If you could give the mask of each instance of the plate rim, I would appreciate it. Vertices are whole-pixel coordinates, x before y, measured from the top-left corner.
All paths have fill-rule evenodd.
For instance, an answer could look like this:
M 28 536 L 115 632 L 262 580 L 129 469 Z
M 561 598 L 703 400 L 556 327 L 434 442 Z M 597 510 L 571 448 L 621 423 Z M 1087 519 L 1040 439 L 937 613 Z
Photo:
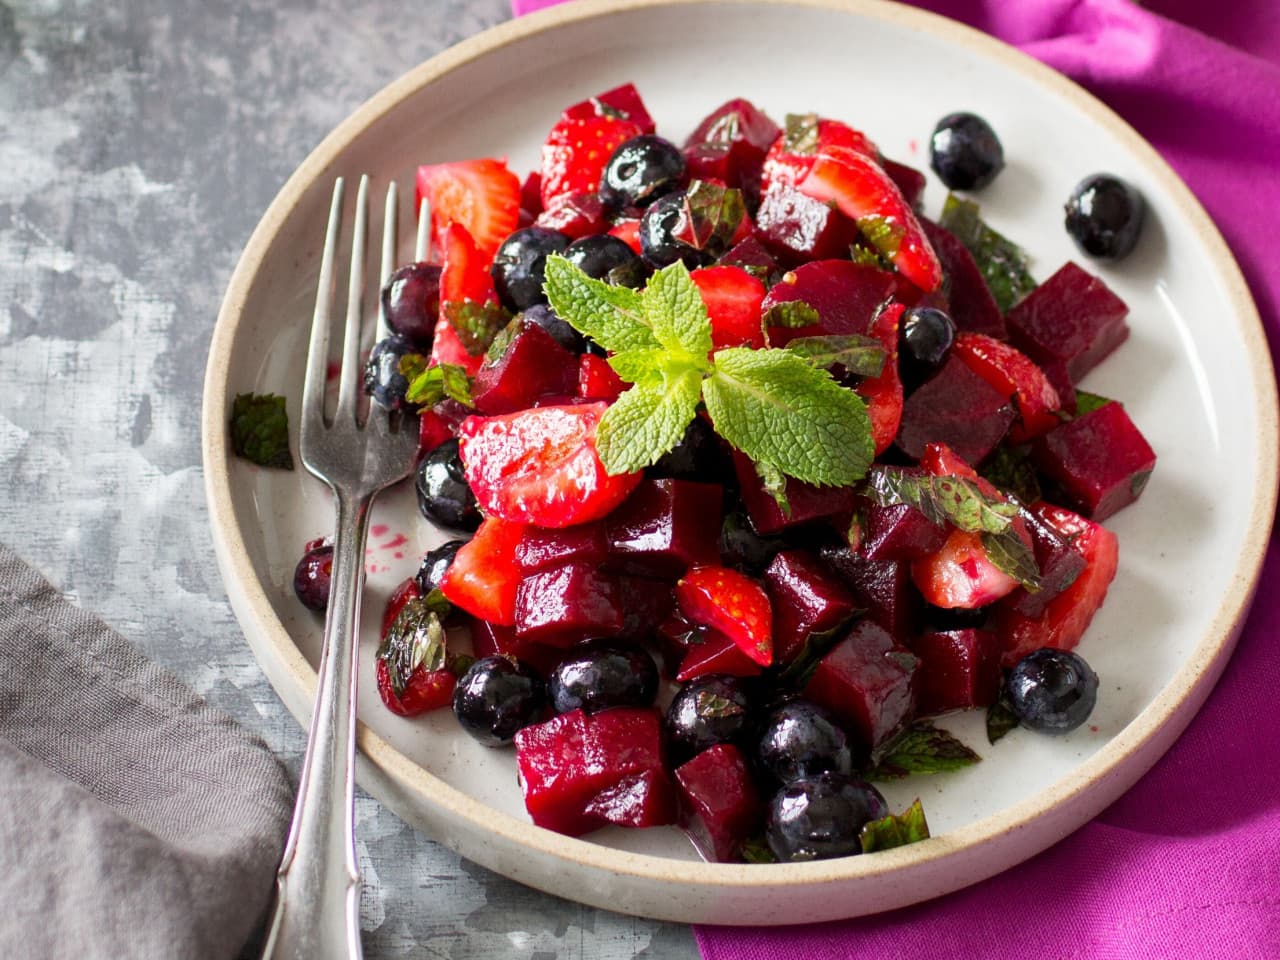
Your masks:
M 1140 779 L 1181 733 L 1210 693 L 1233 650 L 1257 585 L 1275 512 L 1278 447 L 1276 383 L 1262 321 L 1242 273 L 1216 225 L 1188 187 L 1152 146 L 1112 109 L 1071 80 L 1002 41 L 936 13 L 882 0 L 574 0 L 502 23 L 451 46 L 383 87 L 328 133 L 288 178 L 254 229 L 231 275 L 210 342 L 201 416 L 203 474 L 217 560 L 241 628 L 278 694 L 305 728 L 317 676 L 283 627 L 256 575 L 237 579 L 237 572 L 254 568 L 236 522 L 227 467 L 231 459 L 225 426 L 230 408 L 226 370 L 252 282 L 282 225 L 309 187 L 332 167 L 347 144 L 417 90 L 505 46 L 580 22 L 656 7 L 739 5 L 814 8 L 918 29 L 1013 68 L 1079 107 L 1141 159 L 1203 241 L 1240 326 L 1249 360 L 1248 373 L 1258 389 L 1251 391 L 1260 435 L 1253 480 L 1256 496 L 1235 573 L 1206 631 L 1169 682 L 1137 717 L 1078 767 L 1042 791 L 996 813 L 918 844 L 861 857 L 768 866 L 767 878 L 760 865 L 702 863 L 624 851 L 551 832 L 486 805 L 429 773 L 361 722 L 357 743 L 366 760 L 451 815 L 557 860 L 619 876 L 662 882 L 674 879 L 708 890 L 804 887 L 866 881 L 911 867 L 936 866 L 1057 814 L 1059 839 L 1081 826 Z M 975 883 L 1047 848 L 1053 840 L 996 859 L 948 884 L 936 884 L 901 906 Z M 287 697 L 261 659 L 270 654 L 295 686 Z M 822 917 L 856 916 L 856 904 L 850 903 Z M 628 905 L 612 901 L 600 905 L 626 910 Z

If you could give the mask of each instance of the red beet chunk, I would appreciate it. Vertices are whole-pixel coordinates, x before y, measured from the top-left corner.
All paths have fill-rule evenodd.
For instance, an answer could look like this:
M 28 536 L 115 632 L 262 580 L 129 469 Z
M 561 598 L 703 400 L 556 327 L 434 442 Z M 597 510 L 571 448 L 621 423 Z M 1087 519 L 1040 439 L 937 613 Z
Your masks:
M 486 362 L 477 373 L 473 386 L 473 396 L 476 410 L 487 415 L 510 413 L 529 407 L 540 397 L 576 393 L 578 384 L 578 358 L 559 344 L 537 323 L 523 320 L 514 338 L 496 362 Z
M 893 637 L 875 622 L 865 620 L 860 622 L 821 659 L 804 691 L 805 697 L 835 713 L 869 747 L 874 749 L 905 728 L 916 715 L 919 659 L 907 648 L 895 643 Z
M 526 576 L 517 587 L 515 626 L 517 636 L 524 641 L 566 647 L 586 639 L 614 635 L 622 628 L 624 620 L 619 589 L 614 578 L 590 564 L 575 562 L 545 569 Z
M 922 226 L 942 265 L 948 292 L 949 312 L 959 331 L 980 333 L 1002 341 L 1009 338 L 1005 320 L 989 288 L 970 251 L 954 234 L 932 221 L 921 219 Z
M 741 98 L 734 98 L 717 107 L 701 121 L 686 141 L 686 146 L 698 143 L 724 143 L 750 154 L 759 156 L 760 161 L 781 132 L 777 124 L 748 100 Z
M 739 851 L 743 842 L 761 829 L 763 822 L 763 807 L 751 777 L 745 757 L 734 744 L 722 743 L 709 748 L 676 769 L 674 775 L 680 792 L 681 806 L 680 824 L 702 857 L 713 862 L 733 862 L 741 859 Z
M 773 614 L 774 662 L 786 663 L 799 653 L 810 633 L 834 630 L 854 612 L 855 604 L 852 593 L 807 550 L 791 549 L 778 553 L 764 572 L 765 586 L 770 598 Z
M 750 236 L 733 246 L 717 261 L 718 265 L 738 266 L 751 272 L 763 272 L 765 276 L 771 276 L 779 270 L 777 262 L 757 237 Z
M 926 176 L 920 171 L 912 167 L 886 158 L 881 160 L 881 167 L 899 189 L 907 203 L 914 211 L 919 209 L 927 182 Z
M 549 205 L 535 218 L 534 223 L 538 226 L 558 231 L 574 239 L 605 232 L 609 226 L 606 207 L 596 193 L 573 193 L 558 196 L 552 199 Z
M 473 653 L 478 658 L 495 655 L 510 655 L 526 662 L 543 674 L 548 673 L 564 656 L 564 650 L 524 641 L 517 636 L 514 627 L 498 625 L 479 619 L 471 619 L 469 627 Z
M 922 512 L 909 504 L 899 504 L 884 506 L 873 504 L 866 511 L 863 541 L 859 553 L 862 558 L 873 561 L 910 561 L 922 558 L 939 550 L 947 538 L 947 528 L 930 521 Z
M 912 649 L 921 661 L 918 677 L 919 711 L 922 715 L 942 713 L 950 710 L 989 706 L 997 696 L 1001 677 L 1000 666 L 1002 648 L 996 635 L 986 630 L 962 629 L 950 631 L 926 633 L 912 641 Z
M 694 626 L 692 630 L 680 635 L 684 651 L 676 677 L 679 682 L 684 682 L 706 674 L 717 673 L 743 677 L 760 675 L 762 667 L 748 656 L 732 638 L 714 628 Z
M 646 771 L 623 779 L 616 784 L 603 790 L 587 804 L 584 814 L 619 826 L 641 828 L 674 824 L 678 817 L 678 806 L 675 790 L 665 770 L 660 768 Z
M 608 541 L 603 523 L 593 522 L 576 526 L 552 529 L 531 526 L 526 527 L 515 550 L 516 561 L 524 572 L 528 573 L 571 562 L 592 565 L 602 564 L 608 556 Z
M 977 463 L 986 457 L 1007 433 L 1016 416 L 1014 407 L 1006 397 L 969 369 L 958 357 L 951 356 L 935 376 L 920 387 L 906 399 L 896 444 L 907 455 L 917 460 L 922 456 L 926 444 L 932 442 L 945 443 L 968 462 Z
M 772 497 L 765 489 L 750 459 L 735 450 L 733 454 L 734 467 L 740 486 L 740 496 L 747 510 L 752 526 L 758 534 L 767 536 L 798 525 L 850 513 L 854 509 L 856 497 L 850 487 L 818 487 L 790 478 L 786 479 L 785 494 L 791 508 L 790 516 L 785 515 Z
M 578 709 L 519 731 L 515 737 L 517 769 L 527 808 L 535 824 L 569 835 L 579 835 L 604 825 L 606 821 L 602 814 L 612 800 L 627 806 L 619 797 L 634 782 L 648 773 L 653 780 L 664 775 L 662 762 L 661 723 L 657 712 L 651 708 L 617 707 L 589 715 Z M 591 813 L 587 811 L 602 793 L 606 796 Z
M 650 568 L 656 573 L 678 575 L 690 566 L 701 563 L 718 563 L 723 488 L 719 485 L 678 479 L 644 479 L 636 489 L 604 522 L 610 550 L 614 555 Z
M 623 623 L 618 635 L 624 639 L 645 640 L 654 634 L 657 626 L 669 616 L 674 606 L 674 598 L 671 582 L 638 576 L 620 575 L 616 576 L 623 613 Z
M 845 260 L 823 260 L 807 263 L 786 274 L 770 290 L 763 301 L 762 310 L 766 313 L 776 305 L 798 300 L 807 304 L 817 312 L 819 319 L 813 326 L 797 328 L 769 327 L 770 344 L 781 347 L 793 337 L 815 334 L 868 334 L 878 311 L 894 292 L 898 282 L 893 274 L 869 265 L 858 264 Z
M 1041 585 L 1038 591 L 1030 592 L 1020 587 L 1007 601 L 1010 607 L 1025 617 L 1034 618 L 1040 617 L 1049 602 L 1073 583 L 1085 567 L 1085 559 L 1073 546 L 1070 538 L 1033 509 L 1023 509 L 1020 514 L 1032 539 L 1035 556 L 1040 575 Z
M 756 233 L 774 255 L 787 265 L 847 255 L 850 246 L 859 235 L 856 224 L 837 210 L 803 194 L 786 184 L 774 183 L 761 196 L 756 216 Z
M 1038 469 L 1055 483 L 1067 497 L 1067 504 L 1095 521 L 1101 521 L 1136 500 L 1141 494 L 1155 465 L 1157 456 L 1119 403 L 1110 402 L 1074 420 L 1064 423 L 1032 444 L 1032 458 Z
M 898 643 L 905 644 L 912 636 L 919 621 L 921 602 L 911 580 L 910 563 L 893 561 L 869 561 L 854 555 L 847 546 L 825 546 L 820 551 L 821 558 L 843 581 L 850 590 L 858 607 L 863 610 L 868 618 L 888 631 Z
M 1078 383 L 1082 377 L 1128 337 L 1129 330 L 1125 320 L 1129 308 L 1100 279 L 1088 273 L 1073 262 L 1068 263 L 1011 308 L 1006 317 L 1012 339 L 1017 347 L 1041 365 L 1060 363 L 1064 365 L 1072 383 Z

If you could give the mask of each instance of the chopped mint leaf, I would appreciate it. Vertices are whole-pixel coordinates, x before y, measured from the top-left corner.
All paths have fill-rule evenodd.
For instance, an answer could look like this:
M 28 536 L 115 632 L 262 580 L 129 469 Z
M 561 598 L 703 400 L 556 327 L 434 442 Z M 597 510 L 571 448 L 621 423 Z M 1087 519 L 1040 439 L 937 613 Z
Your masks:
M 492 364 L 501 359 L 522 328 L 523 324 L 523 318 L 517 315 L 493 337 L 485 353 L 485 362 Z
M 873 267 L 886 270 L 891 269 L 891 265 L 878 250 L 856 243 L 850 246 L 850 259 L 856 264 Z
M 476 658 L 468 654 L 461 653 L 452 655 L 448 658 L 447 667 L 448 671 L 457 677 L 461 677 L 471 666 L 475 662 Z
M 785 119 L 784 138 L 784 150 L 789 153 L 801 155 L 812 155 L 817 151 L 819 133 L 818 129 L 819 117 L 814 113 L 808 114 L 788 114 Z
M 397 697 L 402 696 L 412 674 L 420 668 L 430 672 L 442 669 L 446 662 L 445 633 L 438 614 L 430 597 L 409 600 L 398 614 L 379 647 L 376 657 L 386 663 L 392 688 Z
M 821 320 L 819 312 L 807 302 L 800 300 L 792 300 L 774 304 L 766 310 L 762 318 L 763 327 L 779 327 L 796 329 L 819 324 Z
M 808 683 L 816 669 L 819 662 L 845 633 L 848 626 L 859 614 L 855 612 L 839 624 L 828 630 L 808 634 L 800 650 L 777 675 L 777 686 L 782 689 L 803 690 Z
M 869 418 L 860 396 L 836 383 L 829 375 L 787 350 L 756 350 L 738 347 L 718 351 L 714 357 L 715 371 L 703 383 L 703 400 L 717 432 L 729 443 L 755 461 L 767 461 L 788 475 L 815 485 L 846 486 L 863 477 L 875 456 Z
M 237 394 L 234 400 L 230 424 L 232 447 L 235 454 L 260 466 L 293 470 L 293 460 L 289 449 L 287 412 L 285 398 L 277 394 Z
M 748 838 L 742 843 L 739 852 L 744 862 L 758 864 L 776 863 L 777 859 L 763 836 L 759 835 Z
M 791 506 L 786 493 L 786 477 L 775 465 L 766 461 L 759 461 L 754 463 L 755 470 L 762 483 L 763 488 L 773 499 L 784 517 L 790 518 L 792 513 Z
M 986 732 L 989 743 L 994 744 L 1018 726 L 1018 720 L 1010 702 L 1006 691 L 1002 683 L 999 697 L 988 709 L 986 717 Z
M 894 218 L 877 215 L 868 215 L 858 219 L 856 223 L 863 236 L 886 258 L 892 258 L 898 251 L 905 232 L 905 227 Z
M 605 412 L 596 430 L 597 453 L 607 472 L 612 475 L 634 472 L 652 464 L 678 444 L 696 414 L 702 381 L 696 370 L 686 370 L 667 379 L 660 387 L 636 384 L 622 393 Z
M 899 779 L 911 774 L 925 774 L 955 771 L 979 762 L 981 757 L 945 730 L 936 727 L 928 720 L 919 720 L 901 735 L 881 750 L 873 769 L 866 775 L 866 779 L 881 781 Z
M 694 699 L 694 712 L 697 717 L 704 719 L 724 719 L 745 713 L 745 707 L 733 700 L 719 695 L 710 690 L 703 690 L 696 693 Z
M 678 261 L 667 268 L 654 273 L 645 289 L 642 301 L 643 316 L 655 339 L 668 353 L 688 359 L 701 366 L 706 366 L 705 359 L 712 349 L 711 328 L 705 304 L 685 265 Z
M 708 181 L 695 180 L 690 183 L 685 196 L 685 229 L 676 229 L 677 238 L 697 250 L 705 250 L 717 256 L 726 251 L 747 214 L 744 196 L 740 190 Z
M 980 470 L 981 475 L 995 486 L 1023 503 L 1033 503 L 1041 498 L 1041 491 L 1037 473 L 1030 460 L 1030 446 L 1013 446 L 1001 445 L 984 461 Z
M 901 846 L 927 839 L 930 835 L 928 826 L 921 802 L 918 797 L 902 815 L 891 815 L 864 825 L 860 834 L 862 853 L 869 853 Z
M 878 377 L 882 372 L 886 358 L 886 352 L 882 344 L 874 338 L 856 334 L 842 335 L 825 335 L 795 338 L 787 343 L 786 349 L 803 357 L 815 366 L 829 369 L 836 366 L 844 367 L 848 373 L 861 376 Z
M 733 110 L 718 117 L 707 131 L 704 138 L 704 142 L 731 145 L 742 137 L 742 118 L 739 110 Z
M 406 401 L 420 407 L 431 407 L 448 397 L 467 407 L 472 407 L 474 403 L 471 392 L 472 379 L 461 365 L 442 363 L 427 368 L 410 381 L 405 397 Z
M 643 318 L 642 294 L 630 288 L 613 286 L 588 276 L 576 266 L 556 253 L 546 259 L 544 289 L 553 310 L 583 334 L 610 352 L 619 353 L 626 350 L 655 348 L 659 345 Z
M 1103 396 L 1083 391 L 1076 390 L 1076 407 L 1075 416 L 1080 417 L 1092 412 L 1114 401 Z
M 399 373 L 410 383 L 427 369 L 429 364 L 429 358 L 420 353 L 410 352 L 401 356 L 397 365 Z
M 1035 288 L 1036 284 L 1027 267 L 1027 258 L 1022 249 L 980 220 L 978 203 L 949 194 L 947 198 L 939 221 L 940 225 L 955 235 L 971 252 L 1001 311 L 1006 312 L 1020 299 Z
M 599 98 L 592 96 L 588 101 L 592 106 L 597 116 L 610 119 L 619 120 L 630 120 L 630 114 L 624 110 L 607 103 Z
M 895 467 L 875 466 L 868 475 L 868 492 L 880 506 L 909 504 L 919 510 L 932 522 L 939 525 L 950 523 L 962 531 L 1000 533 L 1011 528 L 1011 521 L 1018 513 L 1018 505 L 988 497 L 975 482 L 964 477 L 915 475 Z
M 469 355 L 478 356 L 483 355 L 494 338 L 512 318 L 499 303 L 491 301 L 480 303 L 470 300 L 459 301 L 442 302 L 442 311 Z
M 981 541 L 989 560 L 1000 570 L 1019 582 L 1029 592 L 1038 592 L 1041 586 L 1038 566 L 1032 548 L 1019 537 L 1015 529 L 1011 526 L 1000 533 L 986 532 L 981 533 Z

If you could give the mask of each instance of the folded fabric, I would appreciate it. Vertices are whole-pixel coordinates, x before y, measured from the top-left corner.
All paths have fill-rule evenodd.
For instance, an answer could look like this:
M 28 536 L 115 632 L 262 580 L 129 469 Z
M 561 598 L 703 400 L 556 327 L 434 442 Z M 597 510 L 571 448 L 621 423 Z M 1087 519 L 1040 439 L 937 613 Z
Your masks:
M 284 771 L 262 742 L 204 703 L 172 675 L 158 668 L 107 626 L 65 601 L 56 590 L 8 549 L 0 546 L 0 868 L 0 957 L 164 960 L 236 957 L 264 917 L 291 810 L 291 789 Z

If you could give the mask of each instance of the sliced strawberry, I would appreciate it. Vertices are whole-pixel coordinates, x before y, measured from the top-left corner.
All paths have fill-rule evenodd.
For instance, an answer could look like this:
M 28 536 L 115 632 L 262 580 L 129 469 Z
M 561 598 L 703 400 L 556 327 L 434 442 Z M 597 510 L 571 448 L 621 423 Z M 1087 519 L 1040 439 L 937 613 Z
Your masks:
M 709 315 L 713 348 L 717 350 L 736 346 L 765 347 L 761 308 L 766 291 L 763 282 L 740 267 L 727 265 L 696 269 L 690 275 L 698 289 Z
M 517 228 L 521 203 L 521 184 L 503 161 L 489 158 L 419 166 L 416 177 L 418 206 L 424 198 L 430 203 L 433 241 L 437 250 L 442 248 L 445 231 L 451 223 L 458 223 L 465 227 L 481 250 L 490 260 L 504 239 Z
M 521 183 L 520 203 L 521 211 L 532 219 L 542 212 L 541 189 L 541 175 L 539 171 L 531 171 Z
M 440 318 L 435 329 L 430 360 L 435 363 L 453 363 L 464 367 L 471 376 L 477 372 L 484 358 L 484 345 L 472 352 L 459 336 L 455 322 L 470 322 L 477 332 L 486 327 L 496 329 L 503 322 L 499 300 L 490 273 L 492 257 L 480 250 L 466 228 L 457 222 L 445 228 L 441 243 L 443 264 L 440 281 Z
M 627 83 L 566 108 L 562 113 L 562 119 L 574 120 L 605 116 L 629 121 L 639 127 L 641 133 L 654 133 L 655 124 L 635 86 L 631 83 Z
M 934 476 L 957 476 L 978 481 L 979 476 L 974 468 L 963 458 L 958 455 L 946 444 L 933 442 L 926 444 L 924 453 L 919 462 L 919 466 Z M 995 496 L 995 488 L 991 487 L 989 493 Z
M 388 709 L 400 716 L 411 717 L 436 709 L 450 705 L 457 679 L 450 670 L 444 668 L 430 671 L 420 667 L 414 671 L 407 680 L 401 693 L 397 695 L 392 684 L 390 670 L 386 661 L 378 658 L 375 669 L 376 681 L 379 696 Z
M 1070 651 L 1077 645 L 1105 598 L 1118 566 L 1118 539 L 1113 532 L 1064 508 L 1039 502 L 1030 508 L 1070 540 L 1072 547 L 1086 560 L 1086 565 L 1075 581 L 1049 602 L 1040 618 L 1029 618 L 1002 604 L 997 608 L 992 623 L 1004 646 L 1003 664 L 1011 667 L 1029 653 L 1046 646 Z
M 811 149 L 803 153 L 787 150 L 787 135 L 778 136 L 769 149 L 764 161 L 761 183 L 761 195 L 774 183 L 796 186 L 810 172 L 818 154 L 832 147 L 848 149 L 875 159 L 880 155 L 875 144 L 861 132 L 839 121 L 821 118 L 817 122 L 816 136 Z
M 639 218 L 625 218 L 616 221 L 608 231 L 609 235 L 614 236 L 622 240 L 639 256 L 641 252 L 639 230 L 640 222 Z
M 605 358 L 594 354 L 584 353 L 579 358 L 579 383 L 578 394 L 580 398 L 613 402 L 628 386 L 616 373 Z
M 591 194 L 598 190 L 604 168 L 615 149 L 624 142 L 642 132 L 640 125 L 609 115 L 563 118 L 552 128 L 542 148 L 541 173 L 541 195 L 544 207 L 548 212 L 557 198 L 571 194 Z
M 966 366 L 997 390 L 1015 400 L 1020 420 L 1010 430 L 1010 440 L 1015 443 L 1022 443 L 1048 432 L 1061 423 L 1055 412 L 1061 409 L 1059 395 L 1039 366 L 1027 356 L 1009 344 L 979 333 L 961 332 L 956 337 L 952 351 Z
M 524 533 L 524 525 L 489 516 L 483 521 L 470 541 L 460 548 L 441 581 L 440 588 L 445 597 L 454 605 L 480 619 L 503 626 L 514 626 L 517 590 L 522 574 L 516 559 L 516 549 Z
M 461 455 L 468 482 L 486 516 L 557 529 L 594 520 L 612 511 L 640 482 L 642 473 L 608 475 L 595 449 L 595 431 L 608 405 L 598 402 L 564 406 L 545 406 L 494 417 L 470 417 L 460 426 Z
M 851 149 L 832 147 L 818 155 L 810 171 L 797 185 L 800 192 L 823 203 L 834 202 L 846 216 L 858 223 L 860 230 L 894 265 L 902 275 L 926 293 L 938 289 L 943 278 L 940 263 L 911 208 L 894 182 L 875 161 Z
M 884 368 L 878 377 L 864 379 L 854 389 L 866 402 L 872 428 L 876 456 L 880 455 L 892 445 L 900 426 L 904 404 L 904 391 L 898 369 L 898 331 L 900 321 L 905 309 L 902 304 L 890 303 L 875 316 L 868 334 L 881 341 L 887 353 Z
M 433 409 L 423 409 L 419 415 L 419 456 L 423 456 L 454 435 L 450 423 Z
M 936 607 L 972 609 L 985 606 L 1011 593 L 1019 586 L 1018 581 L 1001 570 L 990 561 L 979 533 L 953 530 L 939 552 L 911 564 L 911 578 L 926 601 Z
M 677 604 L 682 614 L 692 622 L 709 627 L 726 635 L 757 664 L 767 667 L 772 661 L 772 612 L 769 597 L 762 585 L 736 570 L 716 565 L 698 565 L 689 569 L 676 585 L 675 594 Z

